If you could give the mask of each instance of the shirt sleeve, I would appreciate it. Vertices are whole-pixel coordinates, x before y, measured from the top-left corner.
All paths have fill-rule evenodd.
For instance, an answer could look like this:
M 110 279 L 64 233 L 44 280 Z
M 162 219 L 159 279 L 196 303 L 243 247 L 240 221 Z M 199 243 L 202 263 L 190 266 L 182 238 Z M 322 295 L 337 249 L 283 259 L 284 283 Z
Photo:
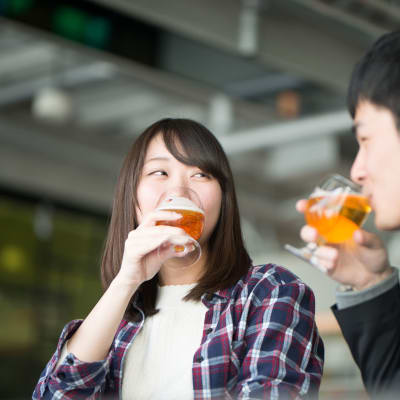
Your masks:
M 298 282 L 287 284 L 279 285 L 272 289 L 260 284 L 256 289 L 252 300 L 254 304 L 248 318 L 248 324 L 245 336 L 245 354 L 240 371 L 237 390 L 238 398 L 250 399 L 288 399 L 311 398 L 317 397 L 320 381 L 322 376 L 324 352 L 323 343 L 318 333 L 314 318 L 314 296 L 311 290 L 305 284 Z
M 62 352 L 66 342 L 78 328 L 83 320 L 73 320 L 64 327 L 59 339 L 56 351 L 51 358 L 42 373 L 36 386 L 32 396 L 33 399 L 97 399 L 105 385 L 105 380 L 110 368 L 111 352 L 106 359 L 96 362 L 85 362 L 81 361 L 71 353 L 67 353 L 62 361 L 59 362 Z
M 392 274 L 381 282 L 373 286 L 361 291 L 355 291 L 351 290 L 347 291 L 336 291 L 337 309 L 343 309 L 355 306 L 359 304 L 364 303 L 368 301 L 378 297 L 386 292 L 390 291 L 394 287 L 399 284 L 399 272 L 397 268 L 393 268 Z
M 55 368 L 58 368 L 64 361 L 69 353 L 68 348 L 68 340 L 67 340 L 62 347 L 61 352 L 59 357 Z

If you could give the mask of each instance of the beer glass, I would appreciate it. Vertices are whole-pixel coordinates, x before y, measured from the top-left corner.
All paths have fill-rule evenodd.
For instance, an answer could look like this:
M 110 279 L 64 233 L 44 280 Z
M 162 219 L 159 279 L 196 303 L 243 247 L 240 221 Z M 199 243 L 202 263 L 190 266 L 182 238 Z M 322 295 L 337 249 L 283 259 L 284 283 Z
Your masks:
M 302 248 L 297 248 L 289 244 L 285 244 L 285 249 L 304 260 L 313 263 L 312 257 L 318 245 L 329 244 L 340 244 L 352 238 L 354 232 L 361 227 L 371 210 L 371 208 L 366 197 L 361 194 L 361 187 L 348 179 L 336 174 L 328 177 L 318 186 L 314 190 L 308 199 L 305 214 L 305 219 L 308 224 L 317 230 L 319 236 L 316 244 L 311 243 Z
M 195 263 L 201 257 L 201 247 L 198 241 L 201 235 L 204 225 L 204 213 L 202 204 L 196 192 L 191 189 L 184 187 L 177 187 L 168 190 L 161 195 L 158 201 L 157 210 L 171 211 L 181 214 L 181 218 L 172 221 L 162 220 L 156 222 L 156 225 L 165 225 L 178 227 L 184 230 L 190 238 L 183 243 L 180 237 L 172 237 L 169 241 L 162 244 L 158 250 L 159 257 L 163 259 L 168 255 L 168 260 L 172 260 L 175 265 L 186 267 Z

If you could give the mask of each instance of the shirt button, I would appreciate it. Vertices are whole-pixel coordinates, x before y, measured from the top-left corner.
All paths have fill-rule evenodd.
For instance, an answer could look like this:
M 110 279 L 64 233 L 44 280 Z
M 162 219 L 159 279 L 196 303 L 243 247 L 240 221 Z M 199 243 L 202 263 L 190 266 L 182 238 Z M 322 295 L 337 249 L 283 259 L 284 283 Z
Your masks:
M 73 365 L 74 363 L 74 362 L 73 358 L 67 358 L 67 362 L 69 365 Z
M 200 356 L 197 358 L 197 362 L 201 363 L 204 359 L 202 356 Z
M 59 372 L 57 375 L 59 379 L 65 379 L 66 376 L 64 372 Z
M 208 328 L 207 330 L 206 328 L 206 334 L 210 334 L 212 332 L 212 328 Z

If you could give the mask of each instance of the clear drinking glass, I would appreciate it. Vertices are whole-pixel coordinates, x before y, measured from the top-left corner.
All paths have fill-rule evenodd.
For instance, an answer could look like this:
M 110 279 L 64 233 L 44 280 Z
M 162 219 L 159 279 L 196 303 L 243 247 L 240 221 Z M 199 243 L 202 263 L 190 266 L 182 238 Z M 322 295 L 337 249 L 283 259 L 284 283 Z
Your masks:
M 204 213 L 202 204 L 199 197 L 196 192 L 191 189 L 184 187 L 175 187 L 164 192 L 160 197 L 157 204 L 157 210 L 163 210 L 177 212 L 183 217 L 173 221 L 161 220 L 156 222 L 156 225 L 165 225 L 178 227 L 184 230 L 188 234 L 189 238 L 183 242 L 181 238 L 177 237 L 173 237 L 159 247 L 158 252 L 160 258 L 171 260 L 177 265 L 184 267 L 189 266 L 197 262 L 201 255 L 201 247 L 198 241 L 202 233 L 204 225 Z
M 297 248 L 289 244 L 285 244 L 285 248 L 294 255 L 308 262 L 312 262 L 313 255 L 318 246 L 326 243 L 335 244 L 343 243 L 351 238 L 354 232 L 362 226 L 371 210 L 371 208 L 366 197 L 361 194 L 361 187 L 348 179 L 342 176 L 336 174 L 328 177 L 318 186 L 314 190 L 308 199 L 305 215 L 305 219 L 308 224 L 317 230 L 319 236 L 317 244 L 311 243 L 306 246 L 301 248 Z

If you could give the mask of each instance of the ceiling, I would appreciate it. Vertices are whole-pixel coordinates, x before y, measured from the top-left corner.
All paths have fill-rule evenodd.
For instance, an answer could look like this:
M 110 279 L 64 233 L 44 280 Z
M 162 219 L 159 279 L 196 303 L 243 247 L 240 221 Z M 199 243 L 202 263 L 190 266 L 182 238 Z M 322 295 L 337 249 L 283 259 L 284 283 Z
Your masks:
M 345 109 L 346 88 L 353 65 L 368 46 L 381 34 L 398 26 L 400 21 L 400 2 L 369 0 L 264 0 L 201 0 L 92 0 L 92 4 L 106 7 L 157 29 L 157 46 L 152 49 L 152 63 L 96 49 L 33 27 L 9 17 L 0 19 L 0 165 L 0 186 L 102 212 L 109 211 L 116 177 L 127 147 L 146 126 L 163 117 L 187 117 L 202 122 L 216 134 L 228 154 L 234 171 L 242 213 L 249 232 L 281 242 L 297 238 L 301 219 L 294 209 L 295 199 L 306 195 L 322 176 L 333 171 L 347 173 L 357 145 L 349 132 L 351 122 Z M 140 37 L 125 37 L 120 40 L 124 46 L 140 46 Z

